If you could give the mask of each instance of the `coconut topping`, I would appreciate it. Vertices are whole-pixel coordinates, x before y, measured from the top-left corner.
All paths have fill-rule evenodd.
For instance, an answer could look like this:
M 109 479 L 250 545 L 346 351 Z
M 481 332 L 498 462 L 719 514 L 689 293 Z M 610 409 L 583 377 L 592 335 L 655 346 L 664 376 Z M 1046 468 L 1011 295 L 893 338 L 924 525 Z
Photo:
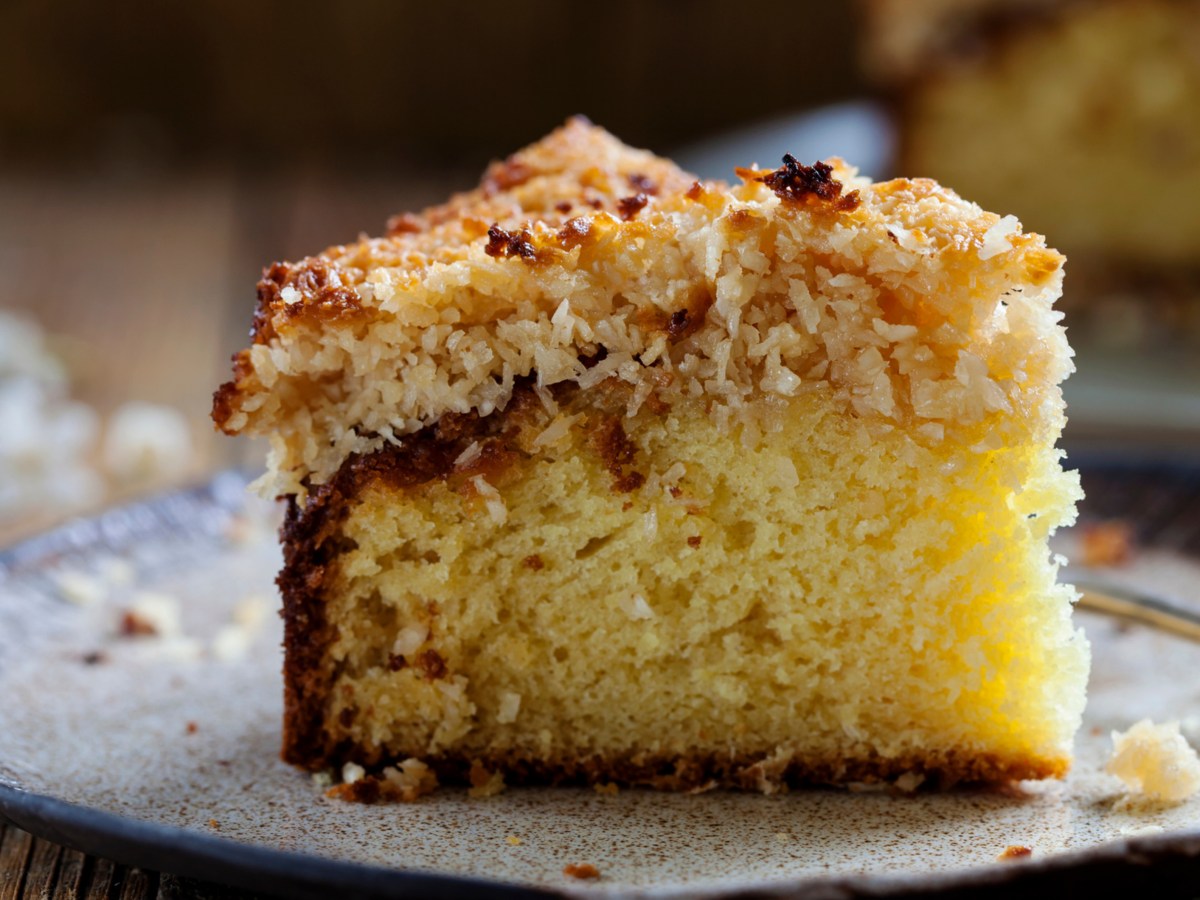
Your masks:
M 806 167 L 788 156 L 776 170 L 738 170 L 741 183 L 698 182 L 666 161 L 625 147 L 601 129 L 576 121 L 490 170 L 479 190 L 396 222 L 389 237 L 330 248 L 315 258 L 270 267 L 260 285 L 254 344 L 235 357 L 234 377 L 214 397 L 214 420 L 228 433 L 269 434 L 272 443 L 265 492 L 298 495 L 328 480 L 348 457 L 394 445 L 451 413 L 489 413 L 506 408 L 520 379 L 532 379 L 538 391 L 569 381 L 586 390 L 608 381 L 631 387 L 629 409 L 701 397 L 719 428 L 740 428 L 744 442 L 772 428 L 771 404 L 809 392 L 823 392 L 875 428 L 903 428 L 920 444 L 958 438 L 985 452 L 1018 435 L 1012 429 L 1058 428 L 1057 385 L 1070 369 L 1069 352 L 1052 303 L 1060 291 L 1062 257 L 1010 217 L 1000 219 L 927 179 L 870 183 L 837 159 Z M 629 191 L 635 175 L 656 186 L 634 213 Z M 549 428 L 538 447 L 551 448 L 568 422 Z M 499 520 L 504 510 L 492 501 L 488 511 Z

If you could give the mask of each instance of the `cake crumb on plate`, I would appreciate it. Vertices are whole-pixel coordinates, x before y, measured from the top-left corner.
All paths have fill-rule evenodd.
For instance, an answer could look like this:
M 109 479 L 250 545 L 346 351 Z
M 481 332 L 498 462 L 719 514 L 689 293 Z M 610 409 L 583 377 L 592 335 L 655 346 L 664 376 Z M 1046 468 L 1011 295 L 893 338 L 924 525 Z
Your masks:
M 569 877 L 582 880 L 592 880 L 600 878 L 600 871 L 593 865 L 589 863 L 573 863 L 565 866 L 563 870 L 563 874 Z
M 1032 856 L 1033 852 L 1032 848 L 1021 845 L 1010 845 L 998 856 L 998 860 L 1002 861 L 1006 861 L 1027 858 Z
M 503 792 L 506 787 L 502 771 L 491 771 L 477 761 L 472 764 L 468 777 L 471 785 L 467 795 L 473 799 L 481 799 L 497 795 Z
M 1131 561 L 1135 551 L 1136 544 L 1133 529 L 1129 523 L 1119 519 L 1088 524 L 1084 526 L 1080 546 L 1083 564 L 1092 567 L 1108 567 L 1125 565 Z
M 1200 759 L 1181 734 L 1178 720 L 1157 725 L 1148 719 L 1143 719 L 1124 732 L 1112 732 L 1113 751 L 1105 770 L 1126 784 L 1127 794 L 1118 804 L 1123 807 L 1141 804 L 1174 804 L 1184 801 L 1200 790 Z

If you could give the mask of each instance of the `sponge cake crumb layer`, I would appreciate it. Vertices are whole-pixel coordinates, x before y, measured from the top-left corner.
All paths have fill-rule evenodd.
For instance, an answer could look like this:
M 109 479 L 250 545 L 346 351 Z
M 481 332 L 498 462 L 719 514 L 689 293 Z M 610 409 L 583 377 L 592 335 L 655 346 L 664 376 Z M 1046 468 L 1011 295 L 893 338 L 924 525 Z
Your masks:
M 525 779 L 693 787 L 709 783 L 770 788 L 787 782 L 875 780 L 915 772 L 951 781 L 1029 778 L 1063 774 L 1082 709 L 1088 649 L 1070 623 L 1071 588 L 1057 584 L 1045 550 L 1046 533 L 1072 518 L 1078 480 L 1059 468 L 1057 452 L 1032 443 L 980 453 L 963 446 L 925 449 L 899 432 L 881 436 L 839 413 L 828 392 L 799 397 L 774 410 L 782 428 L 748 442 L 719 434 L 697 400 L 617 420 L 628 446 L 618 470 L 597 437 L 613 420 L 619 395 L 576 391 L 558 407 L 573 424 L 535 457 L 522 452 L 557 421 L 538 406 L 520 402 L 517 422 L 495 421 L 442 447 L 433 440 L 413 446 L 414 459 L 362 460 L 292 514 L 284 583 L 290 647 L 324 636 L 289 658 L 287 756 L 314 770 L 351 759 L 371 765 L 415 755 L 460 782 L 475 762 L 503 771 L 509 784 Z M 641 486 L 623 491 L 621 481 L 636 471 Z M 459 449 L 484 442 L 475 458 Z

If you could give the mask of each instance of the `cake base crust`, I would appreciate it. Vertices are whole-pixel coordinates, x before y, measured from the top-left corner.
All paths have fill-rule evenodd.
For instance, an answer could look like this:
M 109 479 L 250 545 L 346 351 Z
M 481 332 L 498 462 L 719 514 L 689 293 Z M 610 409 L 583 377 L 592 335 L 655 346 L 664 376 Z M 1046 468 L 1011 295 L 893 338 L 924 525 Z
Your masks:
M 594 757 L 586 758 L 534 760 L 500 754 L 472 758 L 449 756 L 423 758 L 444 785 L 472 785 L 471 772 L 478 767 L 503 773 L 506 786 L 588 786 L 614 784 L 618 786 L 682 792 L 699 792 L 711 789 L 736 789 L 770 793 L 808 786 L 890 783 L 905 775 L 923 776 L 918 784 L 944 788 L 959 784 L 988 784 L 1062 777 L 1070 767 L 1068 759 L 1006 758 L 949 751 L 888 759 L 870 754 L 860 758 L 789 757 L 781 752 L 770 757 L 703 755 L 665 756 L 634 755 L 617 758 Z

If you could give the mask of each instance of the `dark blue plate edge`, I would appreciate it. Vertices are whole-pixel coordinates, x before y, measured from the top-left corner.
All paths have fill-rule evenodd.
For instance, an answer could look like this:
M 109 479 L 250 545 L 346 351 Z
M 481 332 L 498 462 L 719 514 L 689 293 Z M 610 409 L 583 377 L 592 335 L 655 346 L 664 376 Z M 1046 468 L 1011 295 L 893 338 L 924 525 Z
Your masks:
M 147 823 L 0 784 L 0 818 L 42 839 L 128 865 L 280 896 L 317 899 L 332 896 L 360 898 L 401 897 L 422 898 L 504 898 L 561 896 L 555 892 L 469 877 L 414 871 L 395 870 L 368 864 L 346 862 L 239 843 L 178 828 Z
M 332 896 L 377 900 L 384 897 L 504 900 L 515 898 L 562 898 L 573 893 L 454 875 L 390 869 L 243 844 L 174 827 L 146 823 L 0 784 L 0 819 L 54 843 L 131 866 L 283 897 L 319 900 Z M 1022 862 L 923 875 L 870 875 L 804 878 L 799 880 L 730 887 L 704 886 L 688 891 L 686 884 L 665 891 L 626 889 L 615 896 L 633 896 L 661 893 L 667 896 L 701 896 L 731 900 L 799 898 L 852 898 L 931 895 L 948 896 L 990 888 L 1021 888 L 1024 896 L 1060 896 L 1064 887 L 1147 885 L 1147 880 L 1200 887 L 1200 832 L 1132 838 L 1086 849 Z

